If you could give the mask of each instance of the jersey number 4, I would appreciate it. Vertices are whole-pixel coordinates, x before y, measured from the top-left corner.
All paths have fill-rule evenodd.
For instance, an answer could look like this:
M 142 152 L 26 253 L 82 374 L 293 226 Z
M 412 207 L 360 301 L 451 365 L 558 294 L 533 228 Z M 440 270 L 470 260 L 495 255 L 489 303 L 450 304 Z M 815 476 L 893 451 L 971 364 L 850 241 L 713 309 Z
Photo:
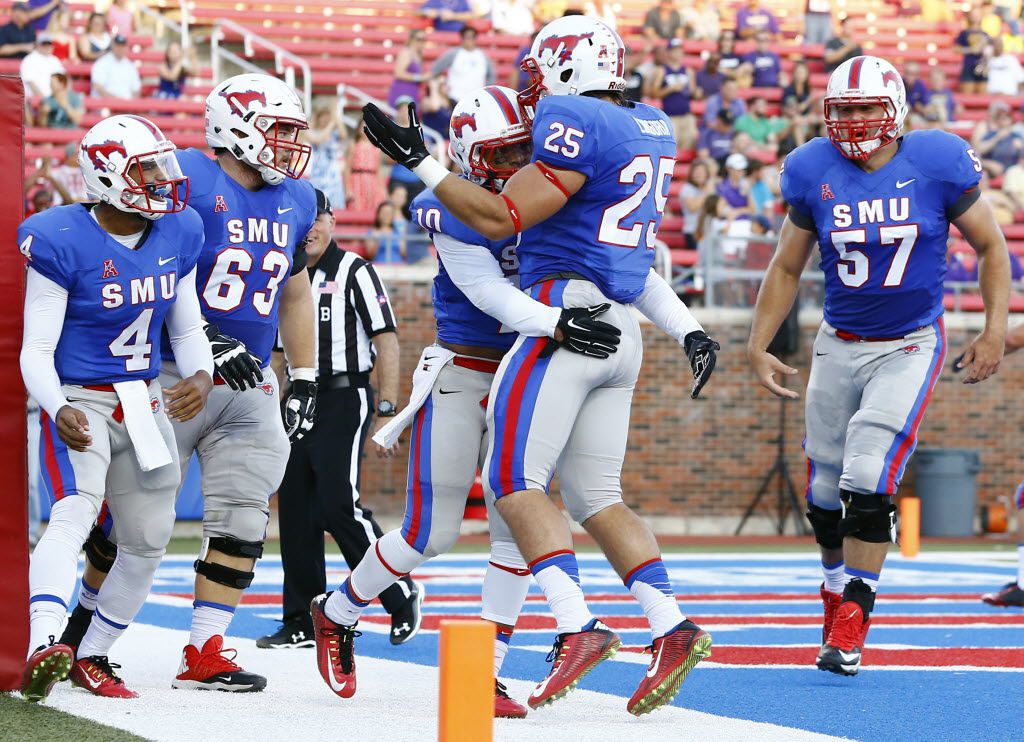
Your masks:
M 203 291 L 203 299 L 210 308 L 225 312 L 232 311 L 240 306 L 246 290 L 246 283 L 253 271 L 254 259 L 250 253 L 240 248 L 225 248 L 219 255 Z M 285 253 L 272 249 L 264 256 L 260 269 L 261 273 L 269 274 L 265 279 L 266 289 L 255 291 L 252 296 L 253 307 L 263 317 L 269 316 L 273 309 L 276 294 L 289 269 L 289 263 Z
M 154 308 L 147 308 L 111 342 L 108 347 L 113 357 L 121 357 L 125 359 L 125 371 L 130 372 L 149 370 L 152 345 L 149 341 L 149 331 Z
M 831 240 L 839 255 L 837 270 L 838 276 L 844 285 L 853 288 L 859 288 L 869 281 L 871 262 L 868 254 L 862 250 L 848 247 L 852 245 L 864 245 L 867 241 L 867 229 L 862 228 L 848 230 L 832 231 Z M 907 224 L 896 226 L 883 226 L 879 228 L 879 244 L 884 245 L 896 245 L 896 250 L 882 283 L 882 288 L 893 288 L 901 285 L 913 250 L 919 234 L 918 224 Z

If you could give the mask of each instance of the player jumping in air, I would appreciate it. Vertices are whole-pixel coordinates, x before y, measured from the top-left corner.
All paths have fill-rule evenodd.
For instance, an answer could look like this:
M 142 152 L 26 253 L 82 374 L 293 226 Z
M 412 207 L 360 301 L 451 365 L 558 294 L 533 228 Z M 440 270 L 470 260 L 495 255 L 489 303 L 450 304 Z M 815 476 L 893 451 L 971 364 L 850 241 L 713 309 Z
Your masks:
M 30 652 L 20 690 L 29 701 L 40 701 L 70 670 L 73 683 L 99 696 L 128 698 L 136 696 L 115 673 L 106 655 L 142 606 L 173 530 L 175 498 L 180 475 L 170 417 L 182 424 L 199 414 L 213 385 L 213 358 L 203 330 L 196 290 L 196 264 L 204 244 L 200 215 L 187 206 L 188 182 L 175 162 L 175 148 L 149 120 L 122 114 L 100 122 L 83 137 L 78 158 L 91 203 L 62 206 L 32 216 L 21 225 L 18 235 L 21 252 L 28 258 L 22 372 L 28 390 L 41 406 L 41 478 L 53 501 L 49 524 L 32 555 L 30 569 Z M 76 578 L 79 554 L 105 499 L 116 520 L 120 549 L 80 643 L 77 660 L 71 647 L 55 641 L 63 626 Z M 165 324 L 180 375 L 173 384 L 158 384 L 160 334 Z
M 399 127 L 371 104 L 363 108 L 367 136 L 393 159 L 412 169 L 456 218 L 488 239 L 501 240 L 522 232 L 519 252 L 521 283 L 534 299 L 554 307 L 575 308 L 611 304 L 604 318 L 622 331 L 618 350 L 610 359 L 557 351 L 547 338 L 520 337 L 501 363 L 490 391 L 487 420 L 489 449 L 482 477 L 556 617 L 557 633 L 549 676 L 533 691 L 528 704 L 535 708 L 567 695 L 594 666 L 618 651 L 620 638 L 593 618 L 582 592 L 570 530 L 546 492 L 557 465 L 569 513 L 593 535 L 647 615 L 653 633 L 652 663 L 626 707 L 634 714 L 643 714 L 672 700 L 689 670 L 710 653 L 711 637 L 681 614 L 651 529 L 622 502 L 620 475 L 626 446 L 631 400 L 642 358 L 639 324 L 627 305 L 634 304 L 683 345 L 694 372 L 693 397 L 711 377 L 717 348 L 668 285 L 651 270 L 655 241 L 675 164 L 676 148 L 671 125 L 661 110 L 625 101 L 622 75 L 625 49 L 619 36 L 604 23 L 590 17 L 570 16 L 549 23 L 538 34 L 524 64 L 534 83 L 520 98 L 525 109 L 536 113 L 532 124 L 533 162 L 511 178 L 497 194 L 450 175 L 427 151 L 413 108 L 410 127 Z
M 809 463 L 808 516 L 819 544 L 825 580 L 821 589 L 825 619 L 818 668 L 839 674 L 856 675 L 889 542 L 896 539 L 894 496 L 917 439 L 918 430 L 941 370 L 946 349 L 943 321 L 943 283 L 949 226 L 954 223 L 979 255 L 980 286 L 985 306 L 985 330 L 972 342 L 963 359 L 968 381 L 982 381 L 995 373 L 1002 358 L 1006 331 L 1010 272 L 1006 245 L 988 203 L 978 192 L 982 166 L 973 150 L 959 137 L 937 129 L 900 134 L 908 109 L 903 81 L 893 66 L 881 58 L 860 56 L 846 62 L 831 74 L 824 103 L 828 138 L 816 138 L 791 153 L 784 163 L 780 188 L 790 208 L 757 301 L 747 352 L 759 383 L 780 397 L 797 398 L 798 394 L 779 385 L 773 377 L 798 373 L 765 350 L 796 298 L 802 271 L 817 243 L 825 279 L 824 321 L 816 337 L 806 400 L 806 453 Z
M 216 366 L 215 385 L 203 414 L 173 427 L 181 465 L 186 468 L 194 451 L 198 454 L 204 503 L 204 539 L 198 559 L 191 632 L 173 687 L 247 692 L 263 690 L 267 679 L 243 670 L 224 647 L 224 636 L 244 589 L 252 583 L 254 563 L 262 554 L 269 513 L 268 501 L 283 477 L 289 453 L 289 438 L 298 439 L 312 427 L 315 409 L 314 312 L 302 244 L 317 214 L 314 189 L 299 179 L 309 159 L 310 147 L 297 141 L 299 132 L 307 127 L 306 115 L 295 91 L 279 79 L 259 74 L 241 74 L 222 82 L 207 97 L 206 134 L 216 160 L 195 149 L 178 153 L 178 161 L 191 182 L 191 202 L 205 225 L 205 245 L 198 262 L 197 277 L 201 307 Z M 104 576 L 90 557 L 76 609 L 63 640 L 74 644 L 83 617 L 88 618 L 92 593 Z M 285 427 L 282 423 L 276 378 L 269 366 L 271 350 L 279 329 L 288 361 L 293 390 L 285 403 Z M 164 339 L 161 383 L 175 383 L 179 375 Z M 93 555 L 116 551 L 95 528 L 90 538 Z

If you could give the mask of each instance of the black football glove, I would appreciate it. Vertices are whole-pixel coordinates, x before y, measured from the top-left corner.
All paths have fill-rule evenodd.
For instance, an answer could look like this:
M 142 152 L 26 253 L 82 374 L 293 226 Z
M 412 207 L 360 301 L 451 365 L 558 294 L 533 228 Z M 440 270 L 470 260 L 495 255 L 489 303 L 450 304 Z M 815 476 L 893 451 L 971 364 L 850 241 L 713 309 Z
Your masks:
M 316 419 L 316 403 L 317 385 L 316 381 L 292 380 L 289 395 L 282 401 L 282 414 L 285 430 L 290 440 L 294 442 L 302 439 L 312 428 Z
M 221 333 L 215 324 L 206 324 L 204 328 L 206 336 L 210 342 L 216 372 L 231 389 L 237 391 L 253 388 L 263 380 L 262 364 L 260 359 L 252 354 L 241 341 Z
M 694 378 L 694 383 L 690 393 L 691 399 L 697 399 L 701 391 L 710 378 L 715 368 L 717 358 L 716 353 L 721 347 L 719 343 L 713 340 L 702 330 L 689 332 L 684 339 L 684 349 L 691 366 Z
M 605 359 L 615 352 L 620 341 L 621 331 L 612 324 L 596 319 L 610 308 L 610 304 L 606 303 L 595 306 L 563 309 L 557 325 L 563 336 L 561 342 L 550 338 L 538 357 L 547 358 L 560 346 L 576 353 L 595 358 Z
M 369 141 L 391 159 L 411 170 L 430 155 L 425 144 L 422 130 L 414 102 L 409 104 L 409 126 L 405 127 L 399 125 L 372 103 L 366 103 L 363 108 L 363 127 Z

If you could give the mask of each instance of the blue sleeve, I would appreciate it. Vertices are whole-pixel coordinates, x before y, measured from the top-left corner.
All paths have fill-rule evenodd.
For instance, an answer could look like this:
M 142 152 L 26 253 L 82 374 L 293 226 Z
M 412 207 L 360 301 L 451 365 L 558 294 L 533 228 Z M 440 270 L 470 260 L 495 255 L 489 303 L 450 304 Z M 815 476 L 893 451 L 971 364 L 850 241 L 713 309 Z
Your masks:
M 179 218 L 181 226 L 181 251 L 179 255 L 179 264 L 182 277 L 188 274 L 196 267 L 205 242 L 205 235 L 204 224 L 199 214 L 191 208 L 186 208 Z
M 942 171 L 945 184 L 943 201 L 950 219 L 954 219 L 962 214 L 980 195 L 978 187 L 981 179 L 982 167 L 979 159 L 970 144 L 958 136 L 942 131 L 946 152 L 941 159 L 943 166 Z
M 807 170 L 803 151 L 807 144 L 790 153 L 785 160 L 782 166 L 780 174 L 780 191 L 783 199 L 789 207 L 791 219 L 796 225 L 808 231 L 815 231 L 814 222 L 811 208 L 807 201 L 807 195 L 811 184 L 806 177 Z
M 463 243 L 484 246 L 489 244 L 487 239 L 461 222 L 429 191 L 424 191 L 421 195 L 417 196 L 410 205 L 411 218 L 419 228 L 432 236 L 439 233 Z
M 575 171 L 592 178 L 597 170 L 600 157 L 592 110 L 573 102 L 581 100 L 577 97 L 563 96 L 553 96 L 541 99 L 537 107 L 536 115 L 532 128 L 534 152 L 534 161 L 540 161 L 553 167 Z
M 73 263 L 72 251 L 65 245 L 51 239 L 50 231 L 35 216 L 22 223 L 18 230 L 17 238 L 20 251 L 27 257 L 29 266 L 45 277 L 69 291 L 74 287 L 76 272 Z
M 197 149 L 191 148 L 183 150 L 179 150 L 175 153 L 181 173 L 189 178 L 189 185 L 190 193 L 196 195 L 207 192 L 205 189 L 211 179 L 204 177 L 206 169 L 211 161 L 207 156 Z

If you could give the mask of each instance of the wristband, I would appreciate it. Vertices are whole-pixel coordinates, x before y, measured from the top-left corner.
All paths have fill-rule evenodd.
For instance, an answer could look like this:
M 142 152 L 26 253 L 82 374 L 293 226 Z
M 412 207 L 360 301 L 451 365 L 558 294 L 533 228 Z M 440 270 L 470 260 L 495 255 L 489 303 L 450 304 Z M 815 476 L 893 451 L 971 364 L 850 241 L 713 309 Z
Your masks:
M 501 193 L 499 195 L 504 201 L 508 210 L 510 218 L 513 224 L 514 232 L 517 234 L 521 232 L 521 219 L 517 208 L 510 198 Z
M 316 371 L 312 368 L 296 368 L 290 370 L 290 377 L 294 382 L 299 380 L 309 382 L 316 382 Z
M 411 170 L 425 185 L 428 190 L 433 190 L 451 173 L 441 163 L 432 156 L 428 156 Z

